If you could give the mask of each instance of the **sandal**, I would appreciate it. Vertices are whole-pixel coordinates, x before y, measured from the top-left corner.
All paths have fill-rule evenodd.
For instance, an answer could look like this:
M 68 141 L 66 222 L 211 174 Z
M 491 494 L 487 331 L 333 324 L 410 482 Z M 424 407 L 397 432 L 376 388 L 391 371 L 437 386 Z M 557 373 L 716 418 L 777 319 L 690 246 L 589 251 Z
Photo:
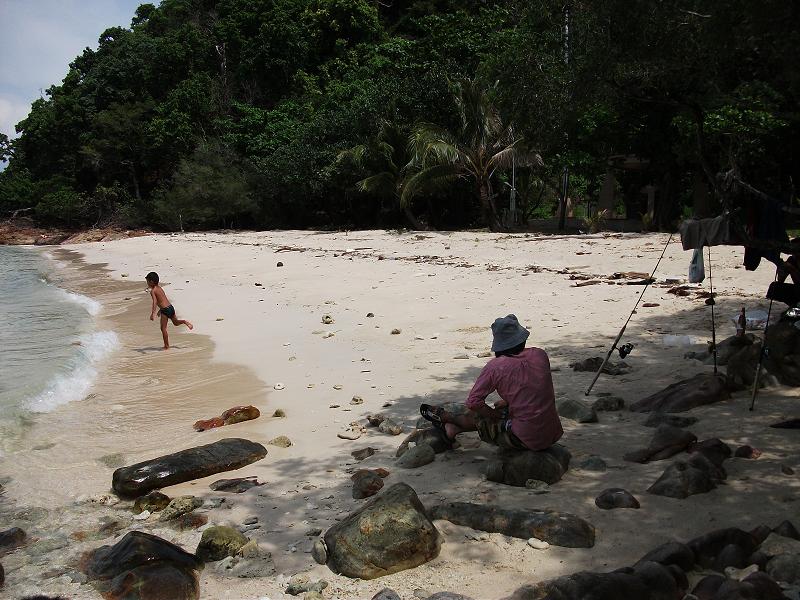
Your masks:
M 445 412 L 442 407 L 425 404 L 420 404 L 420 412 L 421 416 L 435 425 L 444 423 L 442 416 Z

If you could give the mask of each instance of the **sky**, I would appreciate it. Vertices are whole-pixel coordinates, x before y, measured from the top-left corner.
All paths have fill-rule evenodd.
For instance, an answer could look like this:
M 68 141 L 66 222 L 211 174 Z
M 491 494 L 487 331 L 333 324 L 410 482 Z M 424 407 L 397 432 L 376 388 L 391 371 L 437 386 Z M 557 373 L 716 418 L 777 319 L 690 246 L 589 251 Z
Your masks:
M 15 138 L 15 125 L 29 113 L 31 103 L 53 84 L 60 84 L 67 72 L 69 63 L 87 47 L 96 49 L 99 36 L 106 29 L 113 26 L 129 27 L 137 6 L 149 0 L 0 0 L 0 132 Z

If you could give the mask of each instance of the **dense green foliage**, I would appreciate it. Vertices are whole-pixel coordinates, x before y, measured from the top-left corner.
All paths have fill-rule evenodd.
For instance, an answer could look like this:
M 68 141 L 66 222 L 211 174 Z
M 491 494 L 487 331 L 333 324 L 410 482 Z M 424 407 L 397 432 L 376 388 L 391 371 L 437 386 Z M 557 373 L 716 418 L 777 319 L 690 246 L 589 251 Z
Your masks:
M 792 195 L 791 181 L 800 178 L 800 70 L 795 59 L 800 42 L 800 6 L 792 0 L 729 0 L 715 4 L 693 0 L 600 0 L 596 1 L 512 0 L 163 0 L 159 6 L 140 5 L 129 28 L 112 27 L 101 34 L 97 50 L 87 50 L 73 61 L 62 83 L 51 87 L 18 126 L 18 139 L 0 138 L 0 159 L 10 157 L 9 167 L 0 175 L 0 217 L 31 206 L 40 222 L 72 226 L 111 221 L 169 229 L 223 227 L 353 227 L 427 224 L 441 228 L 487 224 L 498 228 L 509 203 L 510 164 L 516 161 L 518 202 L 525 217 L 551 214 L 562 168 L 569 167 L 571 192 L 576 199 L 595 200 L 610 156 L 635 154 L 650 160 L 646 171 L 619 175 L 629 215 L 639 216 L 642 186 L 651 182 L 661 190 L 656 221 L 665 226 L 688 204 L 694 176 L 713 184 L 716 172 L 735 168 L 752 184 L 775 195 Z

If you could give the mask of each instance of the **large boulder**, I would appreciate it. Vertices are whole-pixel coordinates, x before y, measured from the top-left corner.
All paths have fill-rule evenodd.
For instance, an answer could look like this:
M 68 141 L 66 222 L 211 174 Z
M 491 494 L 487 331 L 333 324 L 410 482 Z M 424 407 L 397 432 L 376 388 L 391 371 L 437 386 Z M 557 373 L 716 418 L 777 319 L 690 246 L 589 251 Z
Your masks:
M 608 573 L 580 572 L 520 588 L 504 600 L 619 600 L 623 599 L 650 600 L 674 600 L 682 597 L 685 586 L 685 579 L 671 567 L 652 562 L 643 562 L 632 568 L 628 568 Z
M 467 526 L 480 531 L 501 533 L 505 535 L 522 539 L 538 538 L 552 545 L 577 548 L 592 548 L 595 540 L 595 531 L 593 526 L 584 520 L 572 514 L 545 510 L 506 509 L 470 503 L 452 502 L 434 506 L 429 512 L 430 518 L 447 520 L 458 525 Z
M 136 599 L 157 599 L 194 600 L 200 597 L 196 571 L 202 569 L 202 562 L 176 545 L 154 535 L 132 530 L 113 546 L 103 546 L 87 554 L 83 561 L 83 569 L 88 579 L 94 581 L 106 598 L 131 600 Z
M 699 374 L 688 379 L 670 385 L 666 388 L 652 395 L 631 404 L 630 410 L 634 412 L 684 412 L 696 407 L 730 399 L 730 394 L 722 377 L 709 374 Z
M 558 482 L 568 470 L 571 458 L 571 454 L 567 448 L 558 443 L 545 450 L 539 451 L 522 451 L 506 449 L 500 449 L 496 454 L 495 458 L 488 463 L 486 474 L 486 478 L 491 481 L 519 487 L 525 487 L 527 481 L 531 479 L 542 481 L 551 484 Z
M 709 492 L 714 489 L 719 481 L 724 478 L 724 474 L 702 454 L 696 452 L 687 460 L 680 459 L 669 465 L 659 479 L 646 490 L 651 494 L 680 499 L 684 499 L 692 495 Z
M 226 438 L 213 443 L 180 451 L 175 453 L 114 470 L 112 481 L 113 490 L 121 497 L 136 497 L 157 489 L 226 471 L 237 469 L 257 461 L 267 455 L 267 450 L 260 444 L 242 438 Z
M 645 463 L 669 458 L 684 450 L 691 444 L 697 440 L 696 436 L 689 431 L 666 424 L 661 424 L 656 430 L 647 448 L 638 450 L 628 453 L 623 456 L 624 460 L 639 463 Z
M 405 483 L 397 483 L 375 497 L 360 509 L 333 526 L 324 535 L 327 564 L 332 571 L 353 578 L 372 579 L 422 565 L 439 555 L 441 540 L 439 533 L 427 515 L 414 490 Z

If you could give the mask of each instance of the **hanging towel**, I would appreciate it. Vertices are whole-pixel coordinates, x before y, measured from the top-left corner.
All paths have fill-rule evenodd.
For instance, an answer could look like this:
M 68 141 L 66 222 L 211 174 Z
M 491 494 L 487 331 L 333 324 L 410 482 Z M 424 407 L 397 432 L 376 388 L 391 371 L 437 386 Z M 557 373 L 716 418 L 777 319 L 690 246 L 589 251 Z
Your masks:
M 694 250 L 691 261 L 690 262 L 688 279 L 689 283 L 701 283 L 705 278 L 703 253 L 702 248 Z
M 684 250 L 695 249 L 699 249 L 708 246 L 727 245 L 731 244 L 729 217 L 727 213 L 714 218 L 702 219 L 688 219 L 682 222 L 679 229 L 681 237 L 682 246 Z

